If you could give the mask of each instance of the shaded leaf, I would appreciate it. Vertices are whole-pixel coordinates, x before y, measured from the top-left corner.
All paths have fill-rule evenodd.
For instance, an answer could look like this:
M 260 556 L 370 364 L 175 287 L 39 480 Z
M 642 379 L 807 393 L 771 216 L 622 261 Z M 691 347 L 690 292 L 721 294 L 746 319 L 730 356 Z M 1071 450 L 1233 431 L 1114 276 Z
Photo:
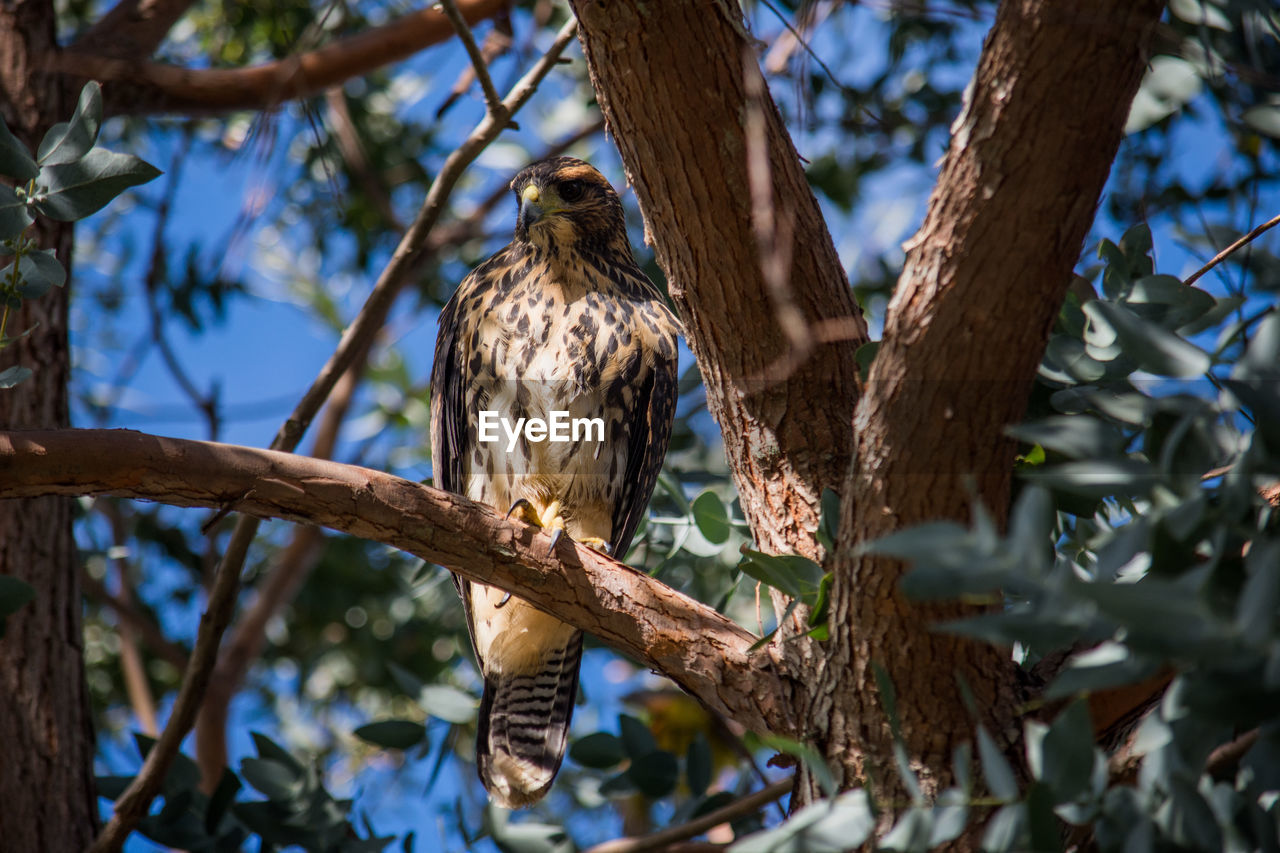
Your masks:
M 24 198 L 20 198 L 13 188 L 0 184 L 0 240 L 8 240 L 14 238 L 35 221 Z
M 99 83 L 91 80 L 82 89 L 75 112 L 69 121 L 56 124 L 47 131 L 38 148 L 37 161 L 43 166 L 72 163 L 82 158 L 93 148 L 98 136 L 102 115 L 102 98 Z
M 95 148 L 78 161 L 47 166 L 42 169 L 40 183 L 44 189 L 36 195 L 36 207 L 43 214 L 61 221 L 72 221 L 84 218 L 96 212 L 128 188 L 151 181 L 162 172 L 134 155 L 117 153 Z
M 418 705 L 431 716 L 453 723 L 468 723 L 476 717 L 478 702 L 470 695 L 454 687 L 448 685 L 430 684 L 422 687 L 417 696 Z
M 569 747 L 569 757 L 582 766 L 598 769 L 609 769 L 619 764 L 628 756 L 620 738 L 608 732 L 596 732 L 577 740 Z
M 0 173 L 21 181 L 29 181 L 35 179 L 39 173 L 39 168 L 24 144 L 15 137 L 1 117 L 0 119 Z
M 374 722 L 356 728 L 353 733 L 362 740 L 380 747 L 396 749 L 407 749 L 422 742 L 426 736 L 426 727 L 416 721 L 393 719 Z
M 0 389 L 6 389 L 11 388 L 30 378 L 33 374 L 31 369 L 23 366 L 15 365 L 0 371 Z
M 866 791 L 859 789 L 843 793 L 834 799 L 817 802 L 799 810 L 784 823 L 768 830 L 750 835 L 729 847 L 729 853 L 841 853 L 846 850 L 857 848 L 869 838 L 875 826 L 875 820 Z
M 693 518 L 699 530 L 708 541 L 714 544 L 722 544 L 729 539 L 731 528 L 727 512 L 723 502 L 713 491 L 703 491 L 691 504 Z

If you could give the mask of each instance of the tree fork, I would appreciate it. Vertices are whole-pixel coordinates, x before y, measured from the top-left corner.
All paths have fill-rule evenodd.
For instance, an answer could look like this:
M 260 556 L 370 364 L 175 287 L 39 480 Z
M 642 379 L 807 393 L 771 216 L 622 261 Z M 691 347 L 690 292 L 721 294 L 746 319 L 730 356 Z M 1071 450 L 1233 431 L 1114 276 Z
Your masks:
M 803 711 L 830 758 L 843 760 L 846 786 L 872 768 L 879 783 L 894 780 L 891 733 L 869 664 L 882 664 L 896 687 L 902 735 L 928 792 L 935 793 L 951 782 L 951 750 L 974 733 L 957 684 L 961 679 L 971 688 L 982 720 L 1020 766 L 1017 672 L 1002 649 L 932 631 L 933 624 L 974 612 L 960 604 L 922 605 L 908 603 L 897 589 L 904 567 L 892 559 L 858 554 L 856 545 L 937 518 L 967 519 L 977 499 L 1003 524 L 1008 510 L 1015 445 L 1002 431 L 1022 419 L 1034 377 L 1119 145 L 1128 109 L 1145 70 L 1147 41 L 1164 7 L 1162 0 L 1110 0 L 1082 5 L 1070 0 L 1003 2 L 986 41 L 923 225 L 908 245 L 907 261 L 887 314 L 884 338 L 855 416 L 856 461 L 847 485 L 832 597 L 830 682 Z

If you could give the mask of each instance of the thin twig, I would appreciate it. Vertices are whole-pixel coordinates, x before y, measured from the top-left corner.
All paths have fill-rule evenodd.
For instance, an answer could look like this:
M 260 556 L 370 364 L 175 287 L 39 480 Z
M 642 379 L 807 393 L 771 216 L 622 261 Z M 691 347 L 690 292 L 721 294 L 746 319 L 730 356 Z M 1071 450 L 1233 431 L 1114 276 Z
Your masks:
M 226 731 L 230 703 L 242 684 L 253 662 L 259 658 L 266 638 L 267 625 L 280 609 L 293 600 L 303 583 L 319 561 L 324 539 L 319 527 L 296 525 L 290 541 L 281 552 L 272 569 L 257 586 L 257 597 L 237 622 L 231 637 L 221 651 L 211 683 L 197 717 L 195 735 L 197 759 L 202 775 L 201 788 L 207 793 L 214 791 L 228 762 Z M 333 457 L 341 425 L 346 416 L 363 372 L 361 363 L 356 363 L 336 385 L 317 429 L 311 456 L 328 460 Z
M 116 627 L 120 642 L 120 659 L 122 675 L 128 696 L 140 729 L 145 735 L 154 736 L 158 730 L 155 703 L 140 650 L 138 633 L 127 619 L 121 619 Z M 118 598 L 121 602 L 129 606 L 134 599 L 129 561 L 124 557 L 128 530 L 118 504 L 114 502 L 100 502 L 111 526 L 115 552 L 111 560 L 116 570 L 119 586 Z
M 1207 758 L 1205 766 L 1205 772 L 1218 779 L 1233 777 L 1235 772 L 1244 756 L 1253 748 L 1259 737 L 1259 728 L 1254 728 L 1231 741 L 1214 749 Z
M 1242 247 L 1247 245 L 1272 228 L 1280 224 L 1280 214 L 1255 228 L 1228 246 L 1216 255 L 1206 264 L 1186 279 L 1183 283 L 1188 286 L 1192 285 L 1201 277 Z
M 494 86 L 484 56 L 475 41 L 471 30 L 454 0 L 439 0 L 440 5 L 453 26 L 469 57 L 482 90 L 488 114 L 496 119 L 505 119 L 510 117 L 503 114 L 505 106 Z
M 239 588 L 239 575 L 260 521 L 243 515 L 238 520 L 217 571 L 199 627 L 191 659 L 165 729 L 144 762 L 139 774 L 116 802 L 115 812 L 89 850 L 94 853 L 119 850 L 140 819 L 146 814 L 195 719 L 216 660 L 221 637 L 231 617 Z M 356 318 L 343 335 L 333 355 L 274 438 L 270 449 L 292 451 L 337 381 L 374 338 L 422 252 L 429 232 L 438 220 L 452 190 L 466 167 L 502 132 L 507 123 L 487 114 L 467 139 L 449 155 L 433 183 L 415 221 L 405 235 Z M 538 63 L 515 85 L 503 104 L 507 117 L 516 113 L 529 99 L 576 34 L 577 20 L 569 19 Z
M 716 826 L 757 810 L 790 792 L 794 786 L 793 780 L 788 779 L 775 783 L 686 823 L 664 829 L 646 836 L 615 839 L 589 848 L 585 853 L 642 853 L 663 848 L 675 842 L 701 835 Z

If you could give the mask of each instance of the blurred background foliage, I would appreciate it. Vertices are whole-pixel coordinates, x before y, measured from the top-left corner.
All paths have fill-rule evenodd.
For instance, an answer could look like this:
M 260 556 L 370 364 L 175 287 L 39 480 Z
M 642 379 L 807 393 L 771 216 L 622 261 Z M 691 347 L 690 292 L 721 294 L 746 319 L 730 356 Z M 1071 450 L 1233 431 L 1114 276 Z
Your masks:
M 1176 785 L 1152 769 L 1125 795 L 1096 790 L 1092 760 L 1082 784 L 1040 781 L 1053 795 L 998 790 L 1002 768 L 984 752 L 983 776 L 1005 805 L 989 846 L 1008 850 L 1046 841 L 1045 819 L 1098 825 L 1101 848 L 1276 849 L 1275 761 L 1246 761 L 1204 784 L 1203 751 L 1262 724 L 1257 747 L 1276 757 L 1276 555 L 1272 510 L 1258 489 L 1280 473 L 1274 303 L 1280 280 L 1274 233 L 1252 242 L 1187 291 L 1178 280 L 1280 208 L 1280 14 L 1268 0 L 1172 1 L 1074 287 L 1052 341 L 1022 438 L 1029 477 L 1007 539 L 981 525 L 920 530 L 879 545 L 919 561 L 912 591 L 933 596 L 1008 591 L 1006 613 L 963 629 L 1016 647 L 1027 663 L 1080 639 L 1102 642 L 1114 658 L 1068 670 L 1061 695 L 1168 671 L 1177 674 L 1152 750 Z M 762 764 L 787 744 L 746 739 L 662 681 L 603 649 L 588 647 L 570 755 L 553 794 L 521 820 L 489 812 L 471 763 L 477 677 L 448 573 L 380 545 L 281 524 L 265 524 L 250 557 L 237 632 L 256 613 L 266 630 L 230 700 L 231 777 L 213 798 L 192 792 L 191 766 L 180 764 L 145 832 L 160 845 L 212 850 L 299 845 L 312 849 L 565 851 L 692 818 L 780 776 Z M 483 114 L 466 58 L 456 40 L 317 96 L 262 112 L 209 117 L 119 117 L 104 125 L 104 138 L 167 172 L 86 222 L 78 232 L 73 309 L 74 422 L 265 446 L 364 299 L 445 158 Z M 878 330 L 971 74 L 995 4 L 965 0 L 873 0 L 863 3 L 744 0 L 745 17 L 861 305 Z M 621 189 L 626 182 L 575 47 L 508 132 L 485 152 L 457 188 L 407 298 L 399 301 L 357 381 L 330 403 L 331 457 L 429 481 L 427 381 L 438 309 L 467 270 L 508 240 L 515 213 L 505 183 L 528 161 L 563 151 L 593 161 Z M 82 501 L 77 533 L 88 583 L 86 653 L 103 777 L 129 776 L 140 764 L 137 733 L 170 705 L 229 523 L 205 513 L 102 499 Z M 663 476 L 628 561 L 765 635 L 774 625 L 756 582 L 770 567 L 738 565 L 748 539 L 693 360 L 686 351 L 677 424 Z M 234 68 L 292 55 L 409 11 L 408 3 L 205 0 L 175 26 L 161 56 L 180 65 Z M 524 0 L 476 30 L 503 90 L 543 51 L 568 11 L 551 0 Z M 885 846 L 917 850 L 944 839 L 956 812 L 920 806 Z M 794 821 L 751 849 L 828 850 L 814 820 Z M 869 823 L 865 796 L 831 811 L 844 844 Z M 773 806 L 743 816 L 711 838 L 722 843 L 781 820 Z M 634 247 L 650 275 L 661 284 L 631 192 L 623 194 Z M 101 14 L 100 3 L 63 0 L 62 33 L 76 34 Z M 1075 743 L 1074 717 L 1050 743 Z M 1261 616 L 1243 612 L 1262 588 Z M 1233 696 L 1206 709 L 1195 697 Z M 1197 732 L 1210 714 L 1216 741 Z M 1136 599 L 1117 590 L 1141 578 Z

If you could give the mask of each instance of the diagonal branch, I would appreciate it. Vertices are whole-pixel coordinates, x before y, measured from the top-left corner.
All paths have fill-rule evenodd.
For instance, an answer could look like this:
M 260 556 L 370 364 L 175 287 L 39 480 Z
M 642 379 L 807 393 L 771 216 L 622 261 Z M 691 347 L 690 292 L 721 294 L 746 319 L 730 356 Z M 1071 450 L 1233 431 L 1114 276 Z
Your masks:
M 137 59 L 123 59 L 76 47 L 49 55 L 47 70 L 104 82 L 107 114 L 126 112 L 134 114 L 174 112 L 192 115 L 272 108 L 286 101 L 315 94 L 380 67 L 406 58 L 426 47 L 449 40 L 456 33 L 446 14 L 437 7 L 429 7 L 297 56 L 239 69 L 192 69 Z M 510 0 L 458 0 L 462 17 L 470 24 L 492 16 L 508 6 Z
M 611 558 L 567 540 L 549 555 L 550 537 L 532 526 L 506 521 L 493 510 L 462 497 L 373 470 L 297 455 L 231 445 L 159 437 L 126 430 L 0 431 L 0 498 L 96 494 L 157 501 L 180 506 L 216 507 L 232 503 L 240 513 L 318 525 L 394 546 L 478 582 L 500 587 L 593 634 L 607 644 L 669 677 L 717 712 L 755 731 L 787 732 L 782 686 L 768 648 L 749 651 L 757 638 L 716 611 Z

